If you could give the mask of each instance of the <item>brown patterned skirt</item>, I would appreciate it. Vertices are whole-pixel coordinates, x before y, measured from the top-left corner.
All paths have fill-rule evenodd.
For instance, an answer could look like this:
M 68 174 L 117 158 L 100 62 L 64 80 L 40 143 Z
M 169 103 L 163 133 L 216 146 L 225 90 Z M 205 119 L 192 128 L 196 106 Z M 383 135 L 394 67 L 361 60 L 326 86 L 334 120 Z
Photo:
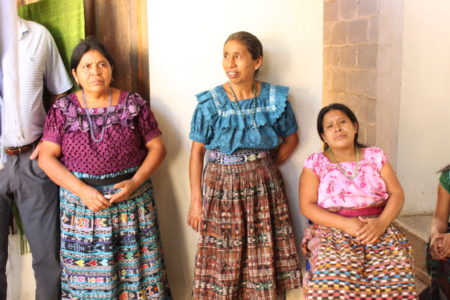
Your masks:
M 195 266 L 193 289 L 194 299 L 212 299 L 216 300 L 235 299 L 274 299 L 288 289 L 301 287 L 301 273 L 282 177 L 270 156 L 239 164 L 227 165 L 209 162 L 206 168 L 204 178 L 203 219 Z

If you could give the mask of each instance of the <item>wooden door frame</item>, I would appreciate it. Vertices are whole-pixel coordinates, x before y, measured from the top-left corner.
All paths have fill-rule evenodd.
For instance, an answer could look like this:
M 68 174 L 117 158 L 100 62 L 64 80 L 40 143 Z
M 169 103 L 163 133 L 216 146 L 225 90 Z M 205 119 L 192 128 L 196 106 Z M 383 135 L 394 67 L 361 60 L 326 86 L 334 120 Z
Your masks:
M 93 35 L 112 53 L 116 63 L 114 86 L 121 89 L 140 93 L 145 99 L 149 99 L 149 70 L 148 47 L 147 6 L 147 0 L 84 0 L 86 36 Z M 112 24 L 116 25 L 119 21 L 124 26 L 108 26 Z

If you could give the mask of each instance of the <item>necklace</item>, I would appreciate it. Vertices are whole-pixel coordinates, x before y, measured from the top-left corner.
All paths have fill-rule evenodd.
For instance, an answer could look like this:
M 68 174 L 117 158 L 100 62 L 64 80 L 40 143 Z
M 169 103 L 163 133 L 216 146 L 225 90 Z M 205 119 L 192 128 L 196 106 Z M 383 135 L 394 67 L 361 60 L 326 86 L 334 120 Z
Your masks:
M 328 147 L 328 151 L 333 160 L 336 162 L 338 168 L 343 175 L 347 178 L 351 180 L 352 180 L 358 175 L 359 171 L 359 163 L 360 157 L 358 148 L 355 145 L 356 158 L 356 162 L 354 170 L 351 175 L 345 170 L 337 160 L 334 155 L 330 147 Z
M 255 118 L 256 112 L 256 87 L 255 83 L 253 83 L 252 88 L 253 95 L 252 102 L 252 109 L 253 113 L 251 122 L 253 127 L 254 128 L 258 127 L 257 126 Z M 246 118 L 237 99 L 236 95 L 232 87 L 231 82 L 229 82 L 229 87 L 233 96 L 234 100 L 235 101 L 230 101 L 235 104 L 235 105 L 238 109 L 240 115 L 244 122 L 244 124 L 246 123 L 245 120 Z
M 110 108 L 112 105 L 112 93 L 110 88 L 109 93 L 108 106 L 106 109 L 106 114 L 103 114 L 102 119 L 103 117 L 103 122 L 99 138 L 96 138 L 94 132 L 94 126 L 97 127 L 93 121 L 89 113 L 89 109 L 87 103 L 85 95 L 84 90 L 82 90 L 82 98 L 83 104 L 85 107 L 85 109 L 89 125 L 90 134 L 92 139 L 97 143 L 102 141 L 103 139 L 104 133 L 106 126 L 106 121 L 108 117 L 110 112 Z

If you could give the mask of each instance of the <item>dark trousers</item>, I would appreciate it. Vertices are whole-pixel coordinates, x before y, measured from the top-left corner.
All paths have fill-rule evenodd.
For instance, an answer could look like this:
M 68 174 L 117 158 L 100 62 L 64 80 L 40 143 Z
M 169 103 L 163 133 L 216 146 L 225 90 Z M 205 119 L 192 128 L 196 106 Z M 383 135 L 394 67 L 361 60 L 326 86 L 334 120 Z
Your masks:
M 45 300 L 60 299 L 60 279 L 59 244 L 60 239 L 58 187 L 53 183 L 39 167 L 36 161 L 32 161 L 27 157 L 31 154 L 31 150 L 19 155 L 7 155 L 7 161 L 3 170 L 0 170 L 0 300 L 6 300 L 7 283 L 6 272 L 6 264 L 8 257 L 8 237 L 12 203 L 15 202 L 21 216 L 24 230 L 32 252 L 32 264 L 36 281 L 36 300 Z

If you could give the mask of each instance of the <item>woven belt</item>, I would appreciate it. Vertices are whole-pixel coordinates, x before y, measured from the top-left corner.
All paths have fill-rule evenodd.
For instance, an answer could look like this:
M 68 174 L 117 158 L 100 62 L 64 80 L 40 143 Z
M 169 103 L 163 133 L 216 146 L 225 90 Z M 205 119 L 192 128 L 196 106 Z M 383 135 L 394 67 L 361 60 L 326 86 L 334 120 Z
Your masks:
M 32 149 L 37 143 L 37 141 L 34 142 L 30 144 L 18 147 L 8 147 L 4 148 L 4 152 L 9 155 L 19 155 L 23 153 Z
M 340 208 L 336 211 L 337 210 L 329 210 L 339 215 L 347 217 L 356 217 L 360 216 L 365 217 L 372 216 L 376 216 L 380 215 L 383 211 L 384 209 L 384 205 L 382 206 L 375 206 L 360 208 Z
M 228 154 L 218 151 L 210 151 L 209 156 L 209 161 L 215 163 L 227 165 L 238 164 L 254 161 L 270 156 L 270 151 L 253 150 L 255 151 L 249 150 L 242 150 L 232 154 Z
M 81 180 L 88 185 L 95 187 L 111 185 L 118 183 L 125 180 L 131 179 L 134 175 L 134 173 L 128 173 L 124 174 L 113 177 L 98 179 L 100 178 L 80 178 L 80 180 Z

